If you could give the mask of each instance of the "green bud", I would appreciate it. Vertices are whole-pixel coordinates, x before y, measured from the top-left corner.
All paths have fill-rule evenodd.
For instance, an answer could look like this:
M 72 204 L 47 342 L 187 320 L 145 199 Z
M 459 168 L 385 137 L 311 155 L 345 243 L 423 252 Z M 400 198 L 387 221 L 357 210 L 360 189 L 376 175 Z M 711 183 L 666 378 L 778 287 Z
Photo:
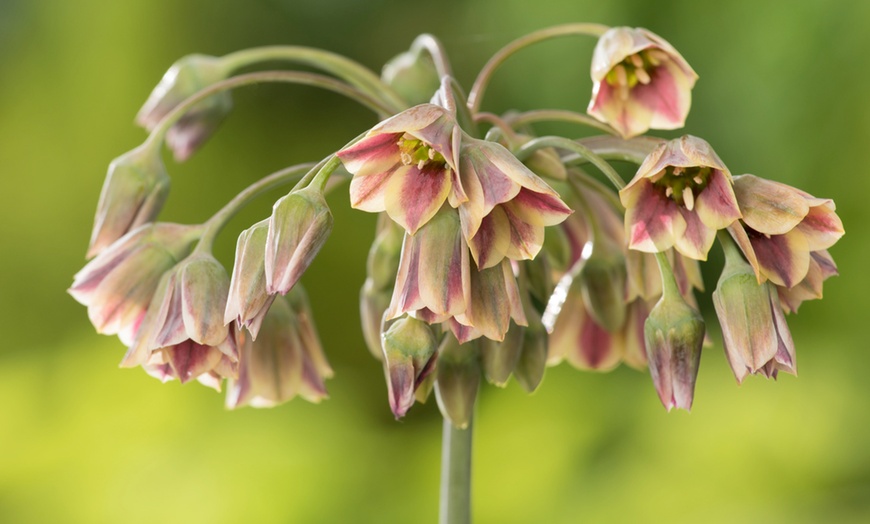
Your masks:
M 395 321 L 383 335 L 383 349 L 391 409 L 397 418 L 403 417 L 414 403 L 414 392 L 421 381 L 432 368 L 437 347 L 437 341 L 429 325 L 424 322 L 411 317 L 405 316 Z
M 395 222 L 390 221 L 379 231 L 369 251 L 367 262 L 367 273 L 375 290 L 391 290 L 395 282 L 401 254 L 404 232 Z
M 626 268 L 624 259 L 620 256 L 598 256 L 594 254 L 586 261 L 579 276 L 582 295 L 587 311 L 600 326 L 610 333 L 616 333 L 623 328 L 626 316 L 625 291 Z
M 513 373 L 518 383 L 529 393 L 535 391 L 542 381 L 546 367 L 548 355 L 548 335 L 536 312 L 533 314 L 528 311 L 526 312 L 530 325 L 524 329 L 522 350 Z
M 422 45 L 420 45 L 415 41 L 410 50 L 398 55 L 384 65 L 381 78 L 411 105 L 416 105 L 428 102 L 440 86 L 440 79 L 431 57 Z
M 391 296 L 390 291 L 381 291 L 377 289 L 372 278 L 367 278 L 360 292 L 360 309 L 361 325 L 366 345 L 373 356 L 379 360 L 383 360 L 383 349 L 381 345 L 382 322 L 384 313 L 390 304 Z
M 512 322 L 502 342 L 497 342 L 485 337 L 479 339 L 482 363 L 486 379 L 491 383 L 499 387 L 505 387 L 510 376 L 517 364 L 523 349 L 525 328 Z

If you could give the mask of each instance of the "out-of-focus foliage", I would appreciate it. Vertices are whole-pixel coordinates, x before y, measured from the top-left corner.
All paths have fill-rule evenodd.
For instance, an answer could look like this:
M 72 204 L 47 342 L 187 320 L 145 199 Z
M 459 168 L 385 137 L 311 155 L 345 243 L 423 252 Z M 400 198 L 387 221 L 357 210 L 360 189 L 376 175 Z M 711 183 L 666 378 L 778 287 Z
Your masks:
M 317 406 L 297 401 L 273 410 L 224 411 L 222 396 L 198 385 L 161 384 L 140 371 L 115 368 L 124 351 L 117 339 L 95 335 L 82 308 L 63 292 L 83 260 L 100 186 L 109 161 L 145 138 L 131 120 L 168 65 L 192 51 L 218 55 L 246 47 L 276 43 L 318 46 L 349 55 L 376 70 L 424 31 L 442 38 L 465 85 L 492 52 L 522 33 L 570 20 L 647 27 L 674 44 L 700 74 L 686 131 L 707 138 L 735 175 L 747 171 L 835 199 L 848 233 L 833 251 L 842 275 L 825 283 L 826 301 L 806 303 L 791 321 L 801 377 L 783 376 L 778 383 L 753 377 L 736 386 L 719 342 L 704 350 L 693 413 L 664 413 L 648 376 L 625 368 L 603 376 L 561 367 L 549 370 L 540 391 L 529 397 L 514 382 L 505 390 L 486 387 L 478 407 L 474 487 L 475 515 L 480 522 L 866 522 L 870 517 L 870 399 L 865 307 L 870 291 L 866 153 L 870 138 L 870 69 L 864 66 L 870 43 L 870 2 L 717 2 L 446 0 L 426 5 L 386 0 L 212 2 L 208 0 L 0 1 L 0 239 L 0 311 L 3 335 L 0 368 L 0 522 L 404 522 L 434 519 L 437 509 L 440 419 L 434 406 L 415 410 L 399 424 L 390 415 L 381 368 L 366 351 L 358 324 L 357 298 L 375 219 L 348 210 L 344 190 L 329 198 L 335 214 L 335 232 L 304 279 L 336 378 L 328 383 L 331 399 Z M 189 162 L 177 165 L 165 154 L 173 186 L 163 217 L 178 222 L 201 222 L 247 184 L 290 163 L 319 159 L 374 123 L 368 112 L 339 97 L 302 87 L 262 86 L 236 92 L 234 112 L 216 136 Z M 574 38 L 547 43 L 513 58 L 496 75 L 483 106 L 492 111 L 550 106 L 584 110 L 589 96 L 588 63 L 594 41 Z M 278 191 L 240 215 L 218 242 L 218 256 L 230 264 L 237 232 L 268 214 Z M 712 289 L 718 269 L 714 260 L 705 276 Z

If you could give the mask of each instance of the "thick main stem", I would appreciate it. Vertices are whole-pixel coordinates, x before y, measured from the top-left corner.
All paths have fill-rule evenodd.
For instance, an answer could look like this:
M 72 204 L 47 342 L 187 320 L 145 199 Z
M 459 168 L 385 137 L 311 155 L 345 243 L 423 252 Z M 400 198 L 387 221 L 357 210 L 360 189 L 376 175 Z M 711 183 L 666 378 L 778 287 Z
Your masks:
M 471 524 L 471 468 L 473 423 L 470 419 L 467 429 L 457 429 L 446 416 L 443 423 L 442 463 L 440 497 L 439 524 Z

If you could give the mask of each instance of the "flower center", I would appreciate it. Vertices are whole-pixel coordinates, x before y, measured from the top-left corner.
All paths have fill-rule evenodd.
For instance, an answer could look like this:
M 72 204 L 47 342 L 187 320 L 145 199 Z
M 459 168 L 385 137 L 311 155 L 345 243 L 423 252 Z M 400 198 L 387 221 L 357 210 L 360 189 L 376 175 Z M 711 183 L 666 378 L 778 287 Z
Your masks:
M 707 166 L 679 167 L 669 166 L 657 174 L 653 179 L 654 186 L 664 191 L 665 195 L 679 204 L 683 204 L 689 211 L 693 210 L 695 196 L 706 188 L 713 169 Z
M 416 165 L 419 170 L 423 170 L 427 166 L 431 168 L 442 169 L 446 166 L 446 161 L 443 155 L 421 140 L 414 138 L 408 138 L 407 135 L 400 138 L 397 143 L 400 150 L 401 160 L 404 165 Z
M 645 85 L 651 83 L 653 70 L 668 59 L 667 53 L 658 49 L 646 49 L 637 53 L 630 55 L 610 70 L 605 78 L 606 82 L 617 89 L 623 98 L 627 98 L 628 92 L 639 83 Z

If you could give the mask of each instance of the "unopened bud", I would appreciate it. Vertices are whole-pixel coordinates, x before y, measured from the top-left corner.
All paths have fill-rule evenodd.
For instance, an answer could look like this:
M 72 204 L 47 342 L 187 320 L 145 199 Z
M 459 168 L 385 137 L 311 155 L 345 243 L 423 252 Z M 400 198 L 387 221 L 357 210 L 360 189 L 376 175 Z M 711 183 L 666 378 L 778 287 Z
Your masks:
M 390 406 L 396 418 L 403 417 L 414 403 L 414 393 L 420 382 L 431 369 L 437 347 L 437 341 L 428 324 L 414 318 L 405 316 L 395 321 L 383 335 L 383 348 L 389 395 Z
M 418 105 L 429 101 L 432 96 L 440 86 L 440 79 L 431 57 L 423 46 L 419 45 L 415 42 L 411 49 L 398 55 L 384 65 L 381 76 L 384 82 L 391 87 L 411 105 Z
M 238 238 L 233 271 L 224 319 L 227 324 L 236 320 L 249 331 L 251 338 L 256 339 L 264 317 L 274 299 L 274 295 L 270 295 L 266 292 L 265 273 L 265 249 L 268 230 L 268 221 L 264 220 L 243 231 Z
M 687 410 L 691 409 L 695 385 L 705 333 L 705 324 L 699 313 L 691 307 L 676 293 L 666 293 L 650 313 L 644 325 L 645 342 L 648 355 L 649 370 L 661 401 L 668 411 L 675 407 Z
M 460 344 L 453 335 L 448 333 L 438 350 L 437 378 L 435 384 L 436 399 L 440 410 L 443 416 L 451 421 L 454 427 L 461 429 L 467 428 L 472 416 L 480 381 L 480 368 L 479 351 L 475 342 Z
M 593 250 L 593 255 L 586 261 L 579 276 L 582 295 L 587 311 L 600 326 L 610 333 L 615 333 L 621 330 L 624 325 L 626 316 L 625 291 L 626 268 L 623 257 L 599 257 L 595 255 Z
M 152 92 L 136 117 L 136 123 L 150 131 L 154 129 L 163 118 L 182 102 L 199 91 L 219 82 L 227 78 L 229 71 L 220 58 L 204 55 L 189 55 L 180 59 L 172 65 Z M 228 90 L 210 96 L 195 105 L 168 131 L 166 139 L 167 145 L 173 152 L 176 160 L 183 161 L 189 157 L 209 138 L 232 108 L 232 100 Z
M 96 255 L 128 232 L 143 224 L 153 221 L 159 213 L 169 192 L 170 180 L 157 150 L 142 145 L 117 158 L 110 163 L 98 204 L 87 257 Z
M 375 290 L 391 290 L 395 282 L 399 264 L 404 235 L 404 231 L 394 222 L 389 220 L 378 233 L 369 251 L 367 262 L 367 273 Z
M 321 191 L 314 187 L 309 187 L 292 192 L 278 200 L 273 207 L 273 212 L 269 220 L 265 259 L 266 289 L 269 294 L 281 293 L 286 294 L 298 280 L 313 260 L 328 238 L 333 226 L 333 218 Z
M 367 278 L 360 292 L 360 309 L 361 325 L 366 345 L 373 356 L 379 360 L 383 360 L 383 350 L 381 344 L 381 339 L 383 316 L 390 303 L 391 297 L 391 291 L 380 291 L 376 289 L 372 278 Z
M 524 329 L 522 350 L 513 373 L 515 378 L 522 388 L 531 393 L 537 389 L 543 378 L 547 364 L 548 352 L 548 335 L 537 314 L 526 311 L 530 325 Z
M 520 358 L 523 348 L 525 328 L 512 322 L 502 342 L 494 341 L 485 337 L 479 339 L 481 355 L 485 377 L 491 383 L 499 387 L 505 387 Z

